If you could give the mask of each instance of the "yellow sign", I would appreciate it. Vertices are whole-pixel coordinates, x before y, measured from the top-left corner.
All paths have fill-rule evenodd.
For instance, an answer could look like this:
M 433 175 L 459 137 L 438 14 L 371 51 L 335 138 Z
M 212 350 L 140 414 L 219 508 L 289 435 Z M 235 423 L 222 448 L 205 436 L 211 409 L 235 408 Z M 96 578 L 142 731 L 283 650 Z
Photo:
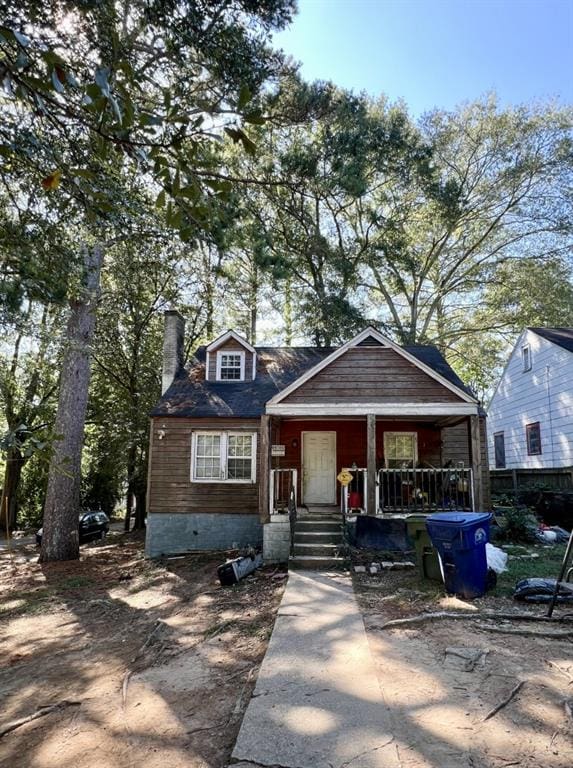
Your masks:
M 348 486 L 353 478 L 352 474 L 346 470 L 343 470 L 338 474 L 337 479 L 342 486 Z

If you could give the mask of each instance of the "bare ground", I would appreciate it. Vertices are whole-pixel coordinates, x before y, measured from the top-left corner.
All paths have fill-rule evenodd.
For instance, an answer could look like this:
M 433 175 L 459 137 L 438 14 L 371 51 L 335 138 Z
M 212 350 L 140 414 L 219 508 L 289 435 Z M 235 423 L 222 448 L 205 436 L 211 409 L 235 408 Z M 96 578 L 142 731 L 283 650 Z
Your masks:
M 0 737 L 0 766 L 35 768 L 222 768 L 226 766 L 268 642 L 284 584 L 281 574 L 266 568 L 231 588 L 220 587 L 215 573 L 222 556 L 197 555 L 156 563 L 143 560 L 141 540 L 120 536 L 105 545 L 84 546 L 80 562 L 39 566 L 34 548 L 28 546 L 0 556 L 0 728 L 48 705 L 63 702 L 72 703 Z M 391 571 L 378 576 L 354 575 L 354 582 L 392 723 L 397 761 L 404 768 L 570 768 L 573 764 L 572 720 L 565 703 L 573 700 L 573 644 L 571 640 L 489 633 L 472 620 L 427 623 L 408 629 L 379 629 L 386 620 L 437 610 L 516 610 L 512 601 L 501 595 L 467 603 L 443 596 L 442 588 L 419 582 L 414 572 Z M 502 702 L 521 680 L 524 685 L 506 706 L 485 722 L 485 714 Z M 560 631 L 564 627 L 514 623 L 502 625 L 534 631 Z M 484 652 L 474 665 L 462 656 L 471 650 Z
M 486 622 L 450 620 L 423 623 L 408 629 L 379 629 L 386 620 L 436 611 L 524 611 L 507 597 L 488 597 L 470 602 L 445 597 L 441 587 L 421 583 L 413 572 L 391 571 L 378 576 L 354 575 L 354 584 L 362 610 L 384 697 L 392 716 L 396 753 L 402 768 L 490 768 L 570 768 L 573 764 L 573 721 L 567 711 L 566 702 L 573 699 L 573 643 L 571 639 L 553 639 L 497 633 L 479 627 Z M 498 622 L 493 627 L 538 632 L 564 632 L 566 625 L 549 626 L 535 622 Z M 508 704 L 487 720 L 486 715 L 507 698 L 521 680 L 523 685 Z M 475 664 L 463 656 L 483 652 Z M 530 612 L 543 615 L 545 607 L 527 607 Z M 558 607 L 556 615 L 565 611 Z
M 265 568 L 232 587 L 220 587 L 215 571 L 223 556 L 196 555 L 155 563 L 143 560 L 141 540 L 121 536 L 107 544 L 83 547 L 80 562 L 39 565 L 33 546 L 0 555 L 0 728 L 53 703 L 72 702 L 66 706 L 0 737 L 0 765 L 15 768 L 136 768 L 197 768 L 226 766 L 267 645 L 285 583 L 280 574 Z

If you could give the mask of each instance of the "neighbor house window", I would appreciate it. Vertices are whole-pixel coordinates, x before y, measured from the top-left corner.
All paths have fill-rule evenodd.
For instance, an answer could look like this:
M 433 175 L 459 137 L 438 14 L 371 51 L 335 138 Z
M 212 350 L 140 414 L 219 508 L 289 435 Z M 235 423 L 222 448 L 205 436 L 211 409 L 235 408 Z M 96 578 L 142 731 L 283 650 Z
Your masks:
M 255 482 L 256 476 L 256 433 L 234 432 L 209 432 L 193 432 L 192 443 L 192 465 L 191 480 L 198 482 Z
M 526 431 L 527 451 L 528 455 L 538 455 L 542 454 L 540 430 L 540 422 L 536 422 L 531 424 L 526 425 Z
M 495 465 L 496 468 L 505 468 L 506 464 L 505 451 L 504 432 L 499 432 L 494 434 L 494 443 Z
M 525 372 L 531 370 L 532 365 L 531 358 L 531 351 L 529 346 L 523 346 L 522 349 L 522 357 L 523 371 Z
M 236 352 L 217 352 L 217 379 L 223 381 L 244 380 L 245 360 L 245 353 L 241 351 Z
M 417 462 L 417 433 L 413 432 L 384 432 L 384 454 L 386 467 L 393 468 L 405 466 L 410 467 L 414 467 Z

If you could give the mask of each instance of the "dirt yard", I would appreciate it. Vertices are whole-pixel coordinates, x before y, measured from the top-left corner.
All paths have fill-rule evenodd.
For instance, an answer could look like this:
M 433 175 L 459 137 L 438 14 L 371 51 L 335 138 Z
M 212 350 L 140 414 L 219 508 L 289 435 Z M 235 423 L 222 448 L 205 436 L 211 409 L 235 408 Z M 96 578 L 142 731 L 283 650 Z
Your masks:
M 118 536 L 105 544 L 84 545 L 80 562 L 37 565 L 37 553 L 32 545 L 0 556 L 0 729 L 47 706 L 62 703 L 63 707 L 0 737 L 0 765 L 15 768 L 180 768 L 220 768 L 226 765 L 263 658 L 285 582 L 281 574 L 265 568 L 232 587 L 220 587 L 216 572 L 222 556 L 190 556 L 158 563 L 143 560 L 142 541 Z
M 215 572 L 221 556 L 187 556 L 156 564 L 143 559 L 141 540 L 117 535 L 106 543 L 83 546 L 81 562 L 39 566 L 34 546 L 0 554 L 0 730 L 46 706 L 61 704 L 59 709 L 0 736 L 0 766 L 20 768 L 226 768 L 268 641 L 285 583 L 283 573 L 263 569 L 234 587 L 221 588 Z M 509 598 L 510 575 L 494 595 L 469 603 L 445 597 L 440 585 L 420 581 L 413 571 L 389 571 L 375 576 L 355 574 L 353 578 L 385 700 L 391 714 L 397 761 L 402 768 L 570 768 L 573 764 L 573 720 L 565 702 L 573 702 L 573 625 L 459 620 L 426 622 L 407 628 L 381 628 L 386 621 L 433 611 L 524 611 Z M 511 634 L 511 630 L 526 632 L 570 632 L 564 639 Z M 486 715 L 509 697 L 519 683 L 524 683 L 507 704 L 487 720 Z M 545 608 L 528 606 L 530 613 L 542 614 Z
M 503 583 L 495 595 L 468 602 L 446 597 L 440 585 L 420 581 L 413 571 L 388 571 L 376 576 L 354 574 L 354 585 L 362 610 L 384 697 L 392 715 L 396 752 L 402 768 L 569 768 L 573 765 L 573 718 L 568 707 L 573 706 L 573 622 L 548 626 L 543 623 L 494 620 L 447 620 L 425 621 L 407 628 L 380 628 L 389 620 L 438 611 L 489 612 L 528 612 L 542 616 L 547 608 L 537 605 L 524 607 L 506 596 Z M 486 715 L 507 699 L 521 681 L 521 686 L 506 705 L 486 720 Z M 568 633 L 568 637 L 549 638 L 528 633 Z M 556 608 L 556 616 L 573 609 Z

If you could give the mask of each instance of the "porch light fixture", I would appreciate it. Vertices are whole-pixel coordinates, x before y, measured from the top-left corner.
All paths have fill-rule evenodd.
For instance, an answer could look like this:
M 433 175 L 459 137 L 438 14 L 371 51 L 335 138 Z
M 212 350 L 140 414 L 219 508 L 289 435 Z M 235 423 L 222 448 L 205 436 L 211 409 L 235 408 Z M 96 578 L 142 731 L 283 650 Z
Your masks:
M 295 439 L 292 439 L 291 445 L 294 449 L 298 448 L 298 439 L 294 438 Z

